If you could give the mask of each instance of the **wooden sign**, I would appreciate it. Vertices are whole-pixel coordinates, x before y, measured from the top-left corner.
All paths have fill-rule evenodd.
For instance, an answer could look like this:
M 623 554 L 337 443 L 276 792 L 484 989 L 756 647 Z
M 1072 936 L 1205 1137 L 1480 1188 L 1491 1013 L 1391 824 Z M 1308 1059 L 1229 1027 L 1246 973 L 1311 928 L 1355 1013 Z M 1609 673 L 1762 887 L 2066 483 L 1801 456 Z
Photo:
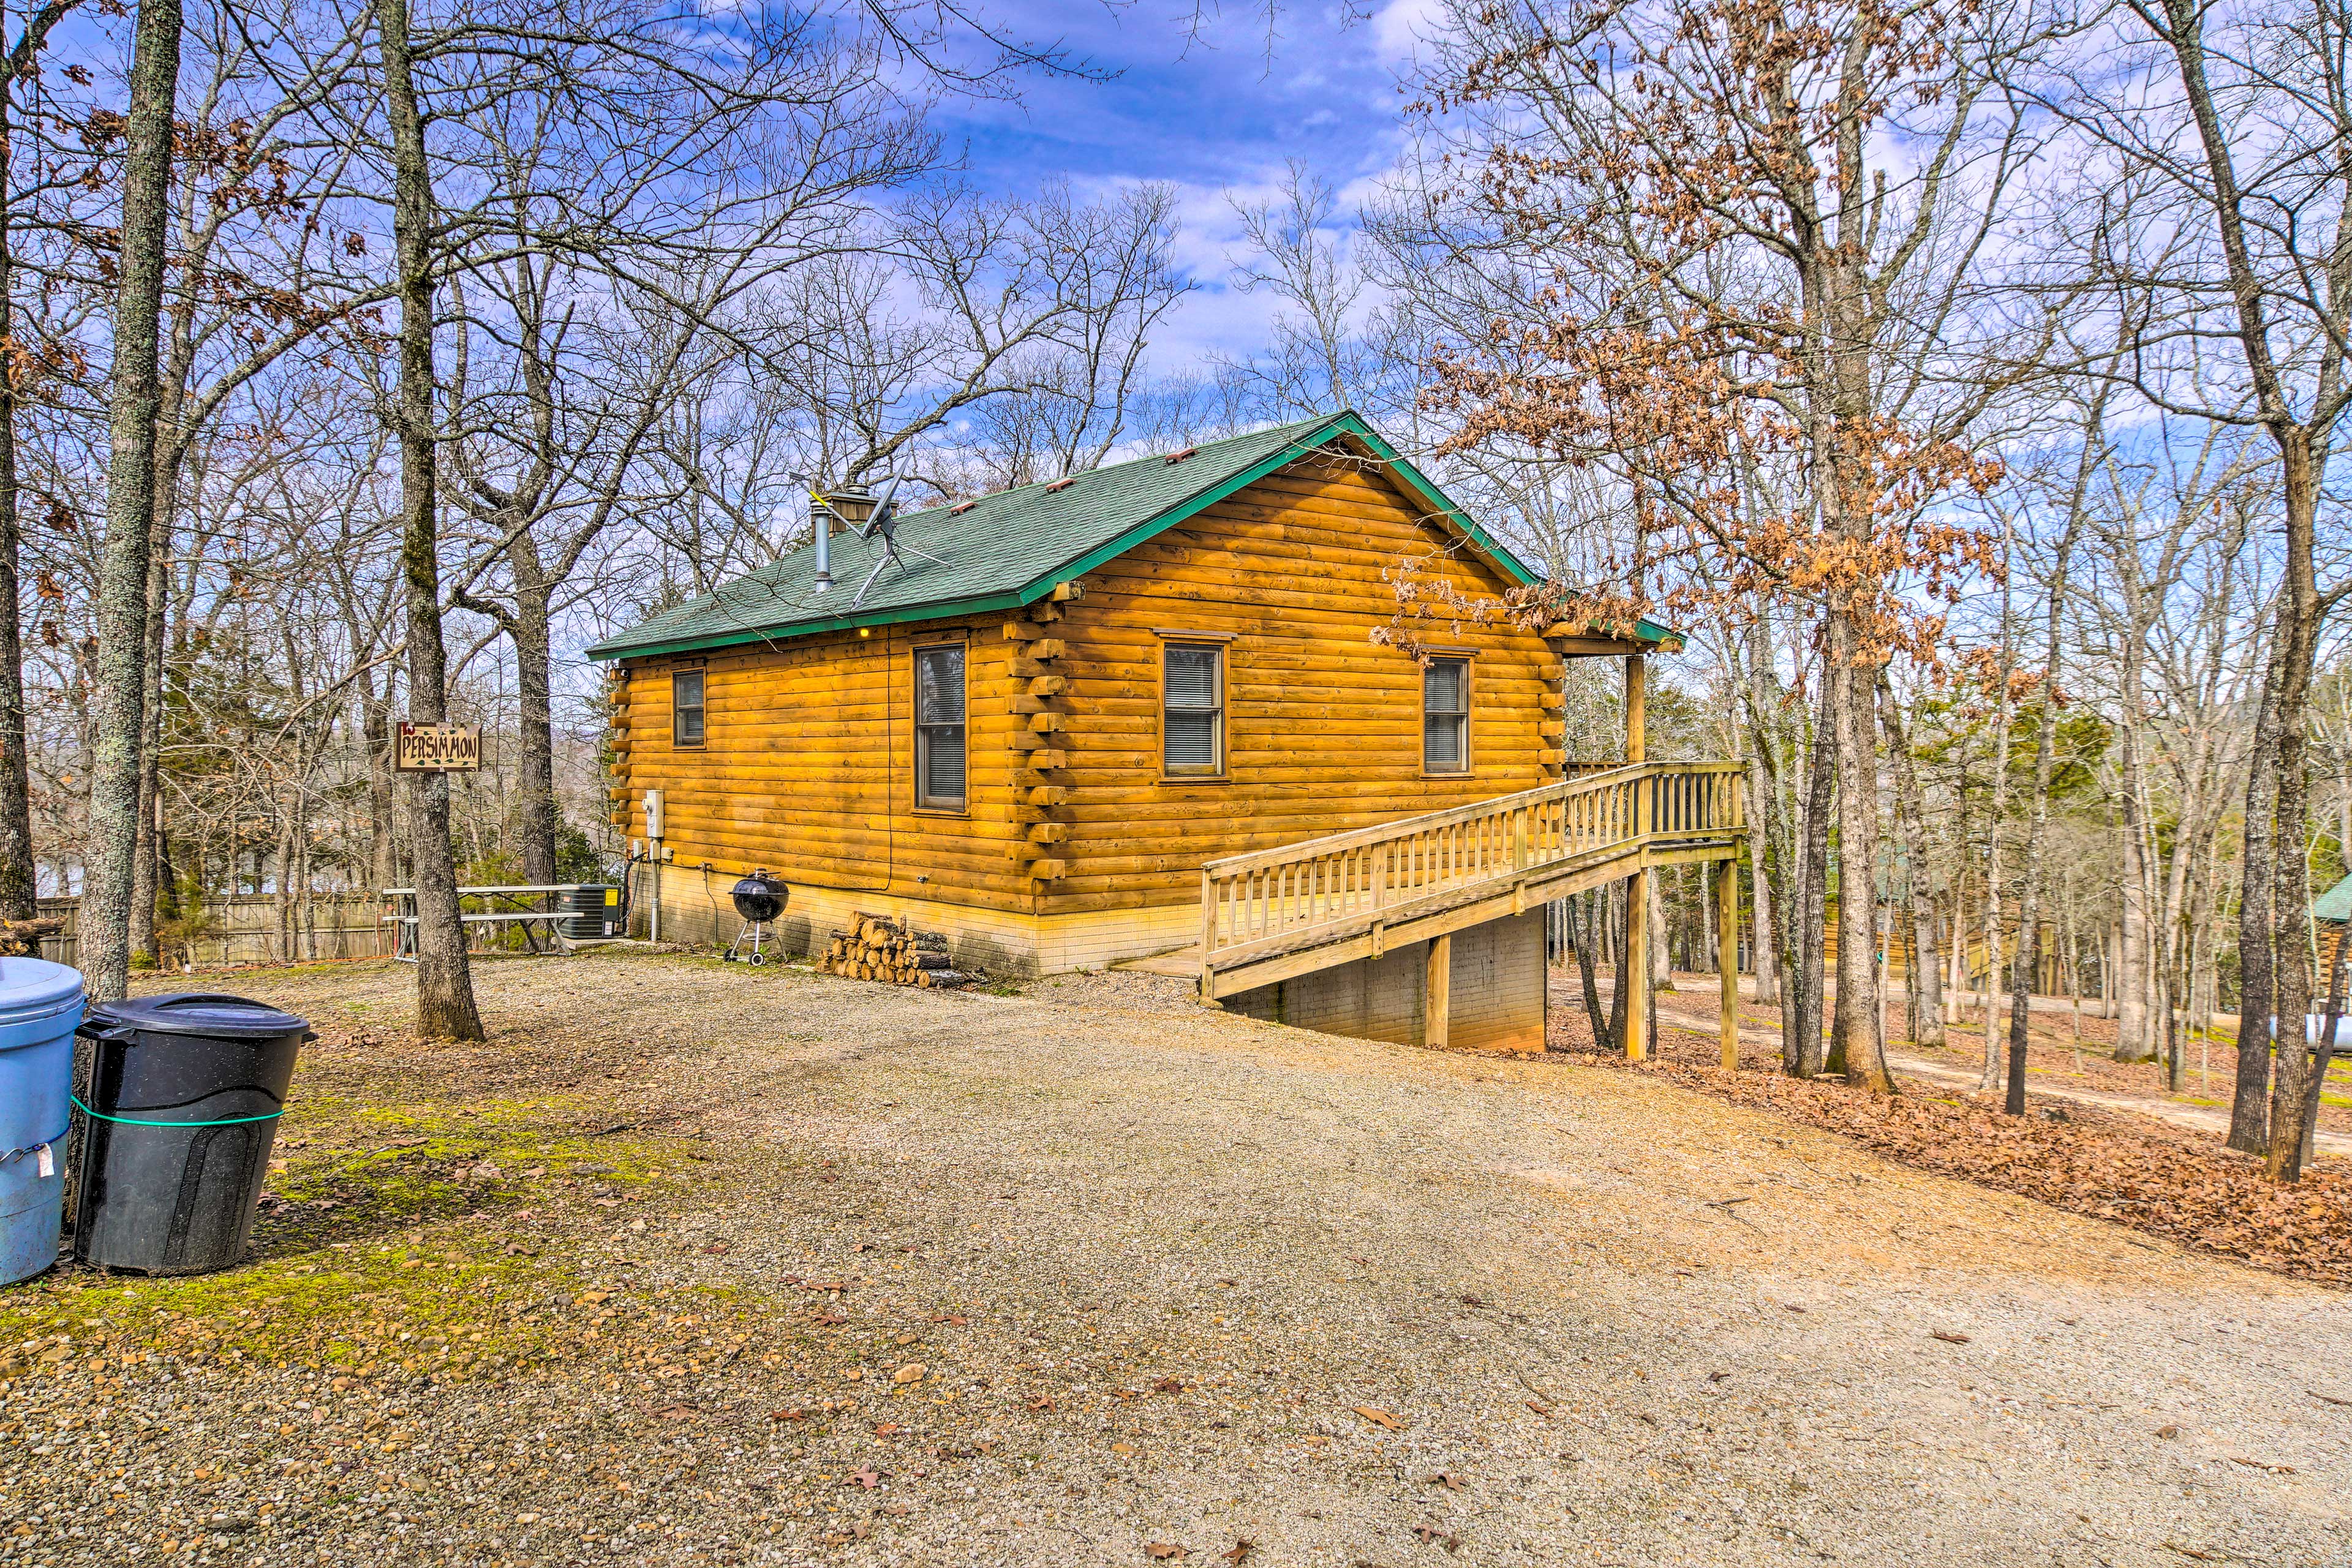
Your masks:
M 397 771 L 436 772 L 478 771 L 481 764 L 481 744 L 479 726 L 436 722 L 400 722 L 396 728 L 394 765 Z

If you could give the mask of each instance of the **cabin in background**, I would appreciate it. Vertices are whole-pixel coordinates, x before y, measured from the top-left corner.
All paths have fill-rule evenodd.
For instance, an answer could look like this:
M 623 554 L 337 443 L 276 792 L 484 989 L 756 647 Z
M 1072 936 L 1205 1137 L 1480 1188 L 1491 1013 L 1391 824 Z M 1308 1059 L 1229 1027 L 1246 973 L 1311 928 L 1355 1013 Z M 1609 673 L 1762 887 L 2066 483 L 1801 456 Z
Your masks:
M 1538 578 L 1351 413 L 1342 413 L 909 514 L 896 528 L 903 560 L 879 563 L 880 539 L 830 537 L 830 586 L 812 545 L 595 646 L 590 656 L 613 662 L 614 821 L 654 858 L 637 902 L 666 938 L 728 942 L 738 927 L 727 889 L 754 868 L 782 877 L 793 894 L 781 931 L 788 952 L 820 950 L 862 910 L 947 933 L 957 967 L 1029 976 L 1185 952 L 1205 964 L 1204 864 L 1491 801 L 1562 782 L 1561 658 L 1572 653 L 1638 654 L 1672 637 L 1647 624 L 1628 639 L 1547 638 L 1491 612 L 1504 593 Z M 1425 1037 L 1427 962 L 1376 951 L 1341 973 L 1284 973 L 1229 1005 L 1380 1038 Z M 1542 911 L 1519 908 L 1447 945 L 1467 1004 L 1452 1024 L 1456 1043 L 1541 1046 Z M 1376 640 L 1409 604 L 1439 607 L 1412 624 L 1419 655 Z M 835 497 L 819 526 L 861 518 L 857 498 Z

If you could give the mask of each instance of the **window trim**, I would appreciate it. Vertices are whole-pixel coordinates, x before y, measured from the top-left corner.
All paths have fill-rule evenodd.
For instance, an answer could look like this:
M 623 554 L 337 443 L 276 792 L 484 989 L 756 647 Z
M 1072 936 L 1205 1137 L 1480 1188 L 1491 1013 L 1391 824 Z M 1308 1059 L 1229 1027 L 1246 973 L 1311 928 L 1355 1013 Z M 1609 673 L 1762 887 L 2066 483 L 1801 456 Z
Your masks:
M 674 749 L 707 750 L 709 725 L 709 694 L 707 667 L 673 669 L 671 673 L 671 742 Z M 689 677 L 697 680 L 698 700 L 692 709 L 698 715 L 698 736 L 691 741 L 681 739 L 678 718 L 681 709 L 678 697 L 680 684 Z
M 910 724 L 912 746 L 910 785 L 913 812 L 918 815 L 948 817 L 969 817 L 971 811 L 971 656 L 969 637 L 960 636 L 912 644 L 909 660 Z M 964 787 L 962 795 L 950 805 L 945 799 L 927 800 L 924 790 L 925 725 L 921 720 L 920 667 L 923 654 L 953 647 L 962 655 L 961 720 Z
M 1159 783 L 1171 784 L 1208 784 L 1230 783 L 1230 651 L 1235 634 L 1182 632 L 1154 630 L 1160 642 L 1158 658 L 1160 680 L 1155 723 Z M 1168 760 L 1168 655 L 1175 647 L 1205 652 L 1214 656 L 1216 675 L 1215 738 L 1216 762 L 1212 769 L 1171 771 Z
M 1462 707 L 1459 716 L 1461 737 L 1461 764 L 1455 768 L 1432 769 L 1428 748 L 1428 667 L 1416 664 L 1415 669 L 1420 694 L 1420 721 L 1417 730 L 1421 777 L 1434 780 L 1457 780 L 1475 775 L 1476 763 L 1474 746 L 1475 695 L 1475 658 L 1468 650 L 1431 650 L 1431 664 L 1450 663 L 1462 667 Z

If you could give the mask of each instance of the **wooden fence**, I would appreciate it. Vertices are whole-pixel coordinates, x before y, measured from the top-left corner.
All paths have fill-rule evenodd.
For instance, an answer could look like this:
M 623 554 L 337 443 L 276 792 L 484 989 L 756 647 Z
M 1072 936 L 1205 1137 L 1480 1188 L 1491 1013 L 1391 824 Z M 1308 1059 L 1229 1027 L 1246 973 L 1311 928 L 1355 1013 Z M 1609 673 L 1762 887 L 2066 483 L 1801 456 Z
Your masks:
M 285 928 L 289 916 L 275 894 L 218 895 L 205 898 L 197 934 L 166 955 L 174 963 L 183 957 L 198 967 L 387 955 L 392 950 L 390 930 L 379 922 L 386 906 L 381 895 L 362 891 L 316 894 L 291 912 L 299 926 L 289 933 Z M 39 914 L 64 921 L 62 932 L 42 940 L 41 956 L 68 964 L 77 963 L 79 903 L 71 899 L 40 900 Z

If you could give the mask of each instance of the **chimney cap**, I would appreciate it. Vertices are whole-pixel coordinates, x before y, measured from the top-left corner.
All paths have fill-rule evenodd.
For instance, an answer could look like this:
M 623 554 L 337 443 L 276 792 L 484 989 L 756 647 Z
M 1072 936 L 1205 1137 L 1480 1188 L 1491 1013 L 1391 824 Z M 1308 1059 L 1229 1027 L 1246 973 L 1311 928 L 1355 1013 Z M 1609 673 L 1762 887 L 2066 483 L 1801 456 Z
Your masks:
M 838 486 L 823 493 L 826 508 L 844 522 L 853 527 L 863 523 L 871 516 L 875 507 L 875 499 L 870 489 L 862 484 Z

